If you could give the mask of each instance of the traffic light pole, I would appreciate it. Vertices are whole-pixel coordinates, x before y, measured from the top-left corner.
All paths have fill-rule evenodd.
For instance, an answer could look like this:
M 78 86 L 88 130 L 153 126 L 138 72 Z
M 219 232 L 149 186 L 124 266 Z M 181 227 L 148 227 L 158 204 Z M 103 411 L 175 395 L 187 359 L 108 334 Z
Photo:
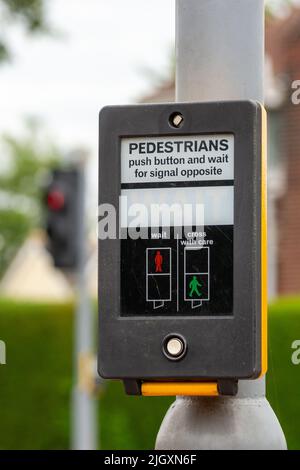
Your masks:
M 176 100 L 181 101 L 255 100 L 263 103 L 264 45 L 264 0 L 177 0 L 176 7 Z M 159 431 L 156 442 L 156 449 L 286 449 L 286 441 L 278 420 L 265 396 L 265 378 L 256 381 L 239 381 L 239 394 L 235 397 L 178 397 L 167 413 Z
M 93 376 L 92 364 L 93 338 L 93 317 L 91 304 L 88 293 L 86 274 L 86 264 L 87 258 L 86 239 L 85 178 L 85 173 L 83 163 L 79 171 L 78 219 L 78 227 L 74 228 L 78 233 L 78 264 L 76 272 L 76 289 L 77 307 L 75 313 L 74 338 L 74 384 L 72 400 L 72 449 L 81 450 L 92 450 L 97 449 L 97 414 L 96 401 L 89 386 L 89 377 Z

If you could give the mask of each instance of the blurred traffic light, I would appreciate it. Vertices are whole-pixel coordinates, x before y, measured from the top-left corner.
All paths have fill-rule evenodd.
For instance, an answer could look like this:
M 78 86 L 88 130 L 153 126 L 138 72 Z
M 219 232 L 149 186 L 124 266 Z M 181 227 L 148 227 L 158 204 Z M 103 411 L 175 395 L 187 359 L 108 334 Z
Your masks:
M 75 169 L 57 169 L 52 172 L 51 181 L 47 189 L 45 201 L 47 214 L 46 217 L 46 229 L 48 236 L 48 243 L 47 247 L 54 260 L 54 266 L 69 269 L 75 269 L 78 264 L 79 247 L 78 238 L 79 212 L 79 182 L 79 171 Z

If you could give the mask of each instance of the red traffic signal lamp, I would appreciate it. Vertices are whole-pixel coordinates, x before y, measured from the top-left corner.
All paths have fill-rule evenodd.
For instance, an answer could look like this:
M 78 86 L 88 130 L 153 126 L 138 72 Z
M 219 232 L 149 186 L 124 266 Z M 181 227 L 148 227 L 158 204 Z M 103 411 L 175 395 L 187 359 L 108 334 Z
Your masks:
M 48 192 L 47 197 L 47 205 L 50 210 L 57 211 L 62 210 L 65 206 L 65 196 L 63 192 L 63 191 L 57 189 L 53 189 Z

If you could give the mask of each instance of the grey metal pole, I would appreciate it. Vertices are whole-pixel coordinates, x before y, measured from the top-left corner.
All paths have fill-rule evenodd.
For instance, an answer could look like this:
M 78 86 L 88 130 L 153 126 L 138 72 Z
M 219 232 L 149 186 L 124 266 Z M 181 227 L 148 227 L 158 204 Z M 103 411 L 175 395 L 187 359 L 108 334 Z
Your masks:
M 196 101 L 245 100 L 251 99 L 263 102 L 264 46 L 264 0 L 176 0 L 176 101 Z M 286 449 L 285 438 L 277 418 L 265 396 L 265 378 L 254 381 L 239 381 L 239 395 L 234 398 L 206 398 L 178 397 L 165 417 L 157 437 L 156 449 Z
M 72 400 L 72 449 L 81 450 L 92 450 L 97 449 L 97 411 L 95 398 L 91 396 L 91 391 L 86 387 L 80 383 L 79 370 L 79 361 L 82 360 L 86 374 L 93 373 L 88 370 L 89 362 L 93 348 L 93 321 L 92 308 L 87 289 L 86 268 L 87 253 L 86 246 L 86 238 L 85 175 L 84 164 L 81 164 L 79 189 L 78 206 L 79 215 L 78 238 L 79 251 L 78 266 L 76 275 L 77 297 L 77 306 L 75 314 L 74 337 L 74 384 Z

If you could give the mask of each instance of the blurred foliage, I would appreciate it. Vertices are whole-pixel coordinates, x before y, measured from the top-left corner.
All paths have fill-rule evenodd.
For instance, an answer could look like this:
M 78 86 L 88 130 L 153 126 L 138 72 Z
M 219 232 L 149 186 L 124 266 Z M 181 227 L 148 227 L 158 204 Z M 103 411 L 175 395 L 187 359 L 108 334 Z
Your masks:
M 44 27 L 44 0 L 1 0 L 11 14 L 19 16 L 25 23 L 27 27 L 30 31 L 35 31 L 36 29 L 40 29 Z
M 29 33 L 33 33 L 46 31 L 48 29 L 46 24 L 45 15 L 45 0 L 0 0 L 0 15 L 2 27 L 0 35 L 0 62 L 6 61 L 10 58 L 11 54 L 7 38 L 5 36 L 5 31 L 4 24 L 6 28 L 12 24 L 21 23 Z
M 266 11 L 266 15 L 270 17 L 275 16 L 284 8 L 288 8 L 293 6 L 296 2 L 293 0 L 267 0 L 266 3 L 265 9 Z
M 30 228 L 30 224 L 28 218 L 23 214 L 19 212 L 10 210 L 0 210 L 0 278 L 4 274 L 5 270 L 13 258 L 16 254 L 20 246 L 23 242 Z
M 48 170 L 56 165 L 61 156 L 57 147 L 45 136 L 42 128 L 35 120 L 27 120 L 24 136 L 17 137 L 7 134 L 2 135 L 2 140 L 4 151 L 8 156 L 9 159 L 7 172 L 0 174 L 0 189 L 5 191 L 13 195 L 19 195 L 27 197 L 30 202 L 35 204 L 40 202 L 41 194 L 41 183 Z
M 1 409 L 0 432 L 0 449 L 67 449 L 70 445 L 71 402 L 72 380 L 72 356 L 73 306 L 69 304 L 39 304 L 21 303 L 0 299 L 0 338 L 6 342 L 7 365 L 0 365 L 0 395 Z M 296 339 L 300 339 L 300 298 L 280 300 L 269 307 L 269 369 L 267 377 L 267 395 L 283 427 L 288 443 L 289 449 L 300 449 L 300 402 L 299 398 L 300 380 L 300 365 L 296 366 L 291 363 L 291 344 Z M 125 395 L 122 384 L 118 382 L 106 381 L 100 396 L 98 416 L 101 449 L 152 449 L 161 421 L 173 398 L 130 397 Z
M 5 271 L 30 229 L 40 224 L 42 211 L 44 192 L 43 188 L 46 182 L 49 169 L 56 166 L 61 156 L 58 150 L 44 134 L 40 126 L 34 121 L 28 121 L 24 135 L 20 137 L 14 137 L 10 135 L 4 135 L 2 141 L 3 153 L 8 159 L 7 169 L 0 174 L 0 278 Z

